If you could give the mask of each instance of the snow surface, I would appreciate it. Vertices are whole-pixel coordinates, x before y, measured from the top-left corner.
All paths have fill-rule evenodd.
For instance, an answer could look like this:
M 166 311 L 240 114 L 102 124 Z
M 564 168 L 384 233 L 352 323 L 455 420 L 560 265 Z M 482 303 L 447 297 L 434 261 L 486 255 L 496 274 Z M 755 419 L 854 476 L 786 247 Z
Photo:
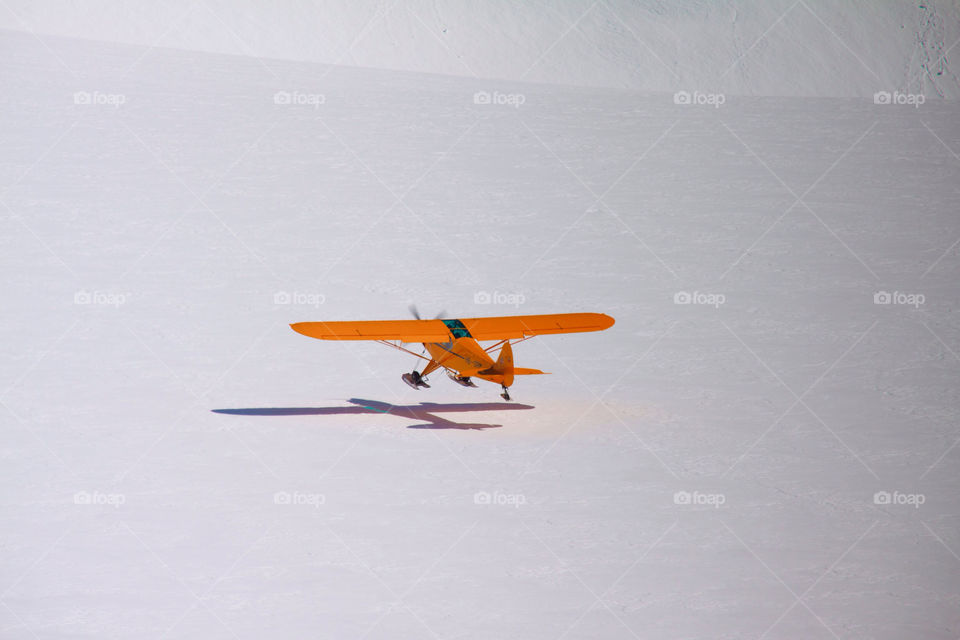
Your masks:
M 7 638 L 101 637 L 224 638 L 956 638 L 960 632 L 960 480 L 958 476 L 960 123 L 956 104 L 931 99 L 918 107 L 874 104 L 872 99 L 726 98 L 720 107 L 675 104 L 670 93 L 567 87 L 352 68 L 90 42 L 4 30 L 2 76 L 0 359 L 0 636 Z M 609 312 L 618 322 L 607 332 L 534 339 L 515 347 L 516 362 L 553 373 L 519 379 L 507 405 L 492 384 L 466 390 L 434 374 L 432 390 L 414 391 L 399 381 L 414 359 L 372 344 L 310 341 L 286 326 L 295 321 L 404 317 L 411 301 L 425 314 L 460 316 L 577 311 Z M 479 90 L 514 97 L 518 106 L 474 103 Z M 882 291 L 897 293 L 890 304 L 874 304 Z M 276 104 L 278 91 L 303 104 Z
M 348 0 L 264 2 L 259 0 L 127 0 L 5 0 L 0 9 L 0 28 L 142 45 L 475 77 L 672 92 L 698 90 L 750 95 L 871 97 L 876 91 L 909 91 L 960 99 L 960 78 L 950 60 L 960 54 L 960 4 L 955 0 L 763 0 L 732 0 L 669 2 L 658 0 L 568 0 L 545 2 L 498 0 Z

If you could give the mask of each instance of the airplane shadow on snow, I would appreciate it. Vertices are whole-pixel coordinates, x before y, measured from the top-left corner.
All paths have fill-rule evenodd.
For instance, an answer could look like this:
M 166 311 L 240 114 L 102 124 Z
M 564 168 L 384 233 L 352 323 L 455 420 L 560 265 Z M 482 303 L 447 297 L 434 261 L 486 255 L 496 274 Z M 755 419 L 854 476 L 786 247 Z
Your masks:
M 274 407 L 260 408 L 214 409 L 215 413 L 235 415 L 260 416 L 346 415 L 367 414 L 387 414 L 422 421 L 422 424 L 409 425 L 408 428 L 432 429 L 478 429 L 497 428 L 503 426 L 498 424 L 454 422 L 436 414 L 448 413 L 527 410 L 535 408 L 531 405 L 508 403 L 442 403 L 422 402 L 417 405 L 398 405 L 372 400 L 352 398 L 348 400 L 353 406 L 325 407 Z

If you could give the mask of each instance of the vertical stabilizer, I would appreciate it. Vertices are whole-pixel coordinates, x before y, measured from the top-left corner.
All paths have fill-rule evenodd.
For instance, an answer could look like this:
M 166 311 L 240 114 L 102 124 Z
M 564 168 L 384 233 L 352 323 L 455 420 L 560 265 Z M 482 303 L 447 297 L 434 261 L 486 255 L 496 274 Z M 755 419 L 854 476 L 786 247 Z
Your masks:
M 510 343 L 506 342 L 503 346 L 494 367 L 497 372 L 503 375 L 503 386 L 508 387 L 512 385 L 514 377 L 513 356 L 512 348 Z

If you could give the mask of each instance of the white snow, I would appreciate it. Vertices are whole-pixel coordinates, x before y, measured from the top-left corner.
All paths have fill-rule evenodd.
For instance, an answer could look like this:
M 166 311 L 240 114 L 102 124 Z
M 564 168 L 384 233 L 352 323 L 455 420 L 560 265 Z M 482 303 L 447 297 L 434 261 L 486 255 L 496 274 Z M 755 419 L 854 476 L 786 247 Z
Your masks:
M 656 0 L 565 0 L 561 2 L 520 2 L 480 0 L 330 0 L 323 2 L 263 2 L 256 0 L 175 0 L 166 2 L 95 0 L 6 0 L 0 11 L 0 28 L 123 43 L 325 63 L 497 79 L 670 92 L 701 90 L 747 95 L 871 97 L 877 91 L 899 90 L 960 99 L 960 79 L 950 59 L 960 35 L 960 5 L 954 0 L 911 2 L 900 0 L 734 0 L 671 2 Z
M 728 93 L 719 107 L 675 104 L 672 93 L 472 78 L 197 52 L 174 27 L 166 37 L 181 50 L 63 38 L 49 32 L 122 41 L 95 19 L 68 27 L 63 11 L 10 4 L 37 32 L 1 31 L 0 158 L 0 332 L 0 637 L 379 638 L 956 638 L 960 633 L 960 516 L 958 456 L 960 130 L 957 103 L 929 98 L 920 106 L 874 104 L 870 82 L 827 81 L 815 97 L 751 97 Z M 297 321 L 404 317 L 411 301 L 427 316 L 445 310 L 451 317 L 580 311 L 609 312 L 618 322 L 603 333 L 536 338 L 514 347 L 517 364 L 552 372 L 518 380 L 506 405 L 492 384 L 466 390 L 434 373 L 431 390 L 413 391 L 399 380 L 414 359 L 373 344 L 311 341 L 286 326 Z M 526 78 L 574 85 L 582 79 L 559 51 L 555 75 Z M 773 77 L 779 65 L 772 31 L 755 61 Z M 722 49 L 689 72 L 705 77 L 734 58 Z M 401 34 L 415 8 L 400 5 L 381 24 Z M 889 15 L 860 8 L 862 39 Z M 501 59 L 477 55 L 477 71 L 503 78 Z M 476 104 L 473 95 L 485 90 L 523 104 Z M 171 26 L 158 15 L 142 14 L 143 35 Z M 748 17 L 737 8 L 738 21 L 760 24 L 773 10 L 765 6 Z M 618 73 L 583 59 L 599 84 Z M 816 54 L 833 55 L 827 38 L 806 45 Z M 730 15 L 733 3 L 696 9 Z M 765 93 L 759 79 L 741 92 Z

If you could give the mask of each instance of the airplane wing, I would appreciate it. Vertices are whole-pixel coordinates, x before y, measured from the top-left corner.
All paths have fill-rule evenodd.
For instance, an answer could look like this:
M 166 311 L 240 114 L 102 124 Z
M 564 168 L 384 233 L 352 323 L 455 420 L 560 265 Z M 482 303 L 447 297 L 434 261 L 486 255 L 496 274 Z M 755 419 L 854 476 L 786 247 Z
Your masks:
M 491 340 L 514 339 L 540 335 L 596 331 L 605 330 L 614 324 L 614 319 L 606 314 L 594 313 L 566 313 L 560 314 L 526 315 L 494 317 L 464 318 L 459 320 L 472 337 L 478 340 Z
M 306 322 L 295 323 L 290 325 L 297 332 L 310 337 L 328 340 L 399 340 L 403 342 L 445 342 L 451 339 L 451 332 L 441 320 L 377 320 L 373 321 L 352 321 Z
M 538 335 L 596 331 L 607 329 L 614 324 L 614 319 L 604 314 L 594 313 L 570 313 L 562 314 L 526 315 L 456 319 L 302 322 L 289 325 L 297 332 L 310 337 L 328 340 L 378 340 L 427 343 L 436 342 L 446 342 L 458 337 L 472 337 L 478 340 L 493 340 L 516 339 Z

